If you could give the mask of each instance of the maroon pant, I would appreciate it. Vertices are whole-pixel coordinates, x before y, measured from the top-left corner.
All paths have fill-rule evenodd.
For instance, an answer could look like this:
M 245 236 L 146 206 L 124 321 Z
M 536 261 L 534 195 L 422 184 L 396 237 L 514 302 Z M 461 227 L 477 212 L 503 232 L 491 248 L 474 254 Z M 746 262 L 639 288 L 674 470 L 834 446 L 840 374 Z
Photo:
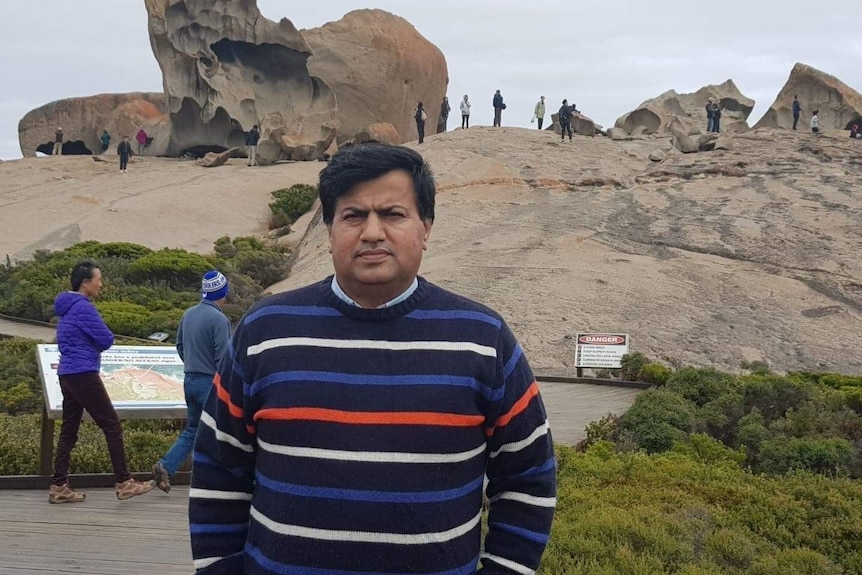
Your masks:
M 105 434 L 116 483 L 128 480 L 131 476 L 128 470 L 123 440 L 123 433 L 120 421 L 98 373 L 93 372 L 58 376 L 63 396 L 63 419 L 55 457 L 52 484 L 61 485 L 67 482 L 71 453 L 78 439 L 78 432 L 85 409 Z

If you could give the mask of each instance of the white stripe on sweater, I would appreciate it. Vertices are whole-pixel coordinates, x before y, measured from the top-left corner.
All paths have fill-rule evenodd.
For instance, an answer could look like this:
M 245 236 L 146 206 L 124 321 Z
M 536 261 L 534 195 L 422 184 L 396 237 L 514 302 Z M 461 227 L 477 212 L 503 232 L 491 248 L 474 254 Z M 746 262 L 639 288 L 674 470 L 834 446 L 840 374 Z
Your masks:
M 535 575 L 535 570 L 510 560 L 488 553 L 481 553 L 481 559 L 489 559 L 502 566 L 523 575 Z
M 192 562 L 196 570 L 200 570 L 205 568 L 225 558 L 223 557 L 211 557 L 209 558 L 197 559 Z
M 380 543 L 398 545 L 418 545 L 448 542 L 466 534 L 478 526 L 481 519 L 481 512 L 465 523 L 447 531 L 409 534 L 335 530 L 316 528 L 280 523 L 272 520 L 254 507 L 251 507 L 251 517 L 269 530 L 282 535 L 328 541 L 374 543 Z
M 255 450 L 251 445 L 243 443 L 233 436 L 219 429 L 215 421 L 209 413 L 203 412 L 201 416 L 201 422 L 208 426 L 214 431 L 215 435 L 218 440 L 229 444 L 241 450 L 251 453 Z
M 376 340 L 352 340 L 300 337 L 289 337 L 267 340 L 247 348 L 247 356 L 253 356 L 268 350 L 286 347 L 314 347 L 344 349 L 371 349 L 395 351 L 413 351 L 417 350 L 436 351 L 474 352 L 480 355 L 496 358 L 496 348 L 481 345 L 473 342 L 451 341 L 398 341 Z
M 229 491 L 213 490 L 198 488 L 190 488 L 189 493 L 189 497 L 192 498 L 222 500 L 229 500 L 252 501 L 252 493 L 234 491 Z
M 495 458 L 502 452 L 517 452 L 527 447 L 540 438 L 546 435 L 549 429 L 549 425 L 547 419 L 546 421 L 537 428 L 526 438 L 522 440 L 502 445 L 499 449 L 490 454 L 491 459 Z
M 427 453 L 364 451 L 352 451 L 277 445 L 258 439 L 257 444 L 264 451 L 280 455 L 318 459 L 375 463 L 435 464 L 460 462 L 467 461 L 483 453 L 486 447 L 484 443 L 476 448 L 468 451 L 456 453 Z
M 540 497 L 518 492 L 506 491 L 498 494 L 489 499 L 490 503 L 494 503 L 500 500 L 508 500 L 521 502 L 535 506 L 552 508 L 556 506 L 557 500 L 553 497 Z

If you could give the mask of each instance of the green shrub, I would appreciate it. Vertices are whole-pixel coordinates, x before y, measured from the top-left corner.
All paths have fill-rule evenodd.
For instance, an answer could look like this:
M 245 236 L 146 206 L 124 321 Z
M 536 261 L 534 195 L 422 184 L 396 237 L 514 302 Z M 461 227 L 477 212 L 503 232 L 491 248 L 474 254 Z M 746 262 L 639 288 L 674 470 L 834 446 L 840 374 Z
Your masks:
M 683 440 L 691 429 L 695 419 L 695 405 L 680 396 L 662 389 L 652 389 L 638 396 L 631 408 L 620 419 L 619 424 L 621 429 L 631 432 L 640 447 L 651 453 L 666 451 L 672 448 L 674 442 Z
M 685 441 L 679 441 L 673 444 L 673 451 L 684 455 L 702 463 L 712 464 L 723 463 L 729 463 L 736 466 L 741 466 L 746 459 L 745 448 L 734 450 L 726 446 L 721 442 L 706 434 L 698 433 L 690 435 Z
M 663 364 L 652 362 L 654 363 L 648 363 L 642 367 L 640 372 L 638 375 L 638 380 L 655 385 L 665 385 L 672 375 L 672 370 Z
M 134 283 L 146 282 L 155 284 L 164 283 L 174 289 L 199 289 L 202 275 L 208 270 L 214 267 L 213 262 L 203 256 L 180 249 L 164 249 L 144 256 L 131 263 L 128 268 L 129 280 Z
M 744 407 L 746 411 L 756 408 L 761 412 L 767 422 L 784 416 L 788 409 L 794 408 L 812 397 L 813 388 L 811 384 L 798 381 L 788 377 L 775 375 L 767 375 L 759 376 L 753 375 L 740 378 L 740 390 Z
M 759 470 L 766 473 L 780 474 L 795 470 L 805 470 L 831 476 L 838 476 L 847 475 L 854 458 L 853 446 L 846 440 L 842 439 L 808 438 L 777 438 L 761 442 L 760 449 Z
M 241 251 L 236 254 L 234 261 L 234 267 L 237 272 L 248 276 L 261 286 L 267 287 L 285 278 L 288 272 L 287 259 L 282 253 L 270 251 Z
M 280 228 L 292 224 L 304 214 L 310 210 L 318 196 L 318 190 L 315 186 L 304 184 L 295 184 L 289 188 L 277 190 L 271 193 L 274 201 L 269 204 L 272 214 L 271 229 Z
M 649 363 L 649 359 L 643 354 L 639 352 L 633 352 L 624 355 L 621 359 L 621 371 L 620 373 L 623 380 L 630 381 L 639 381 L 640 374 L 644 366 Z
M 733 376 L 718 371 L 713 368 L 702 368 L 686 367 L 679 370 L 671 376 L 667 383 L 667 389 L 700 406 L 716 399 L 729 391 L 733 390 L 736 385 Z
M 106 324 L 114 333 L 136 337 L 145 337 L 151 333 L 152 321 L 152 314 L 146 307 L 136 304 L 118 301 L 98 301 L 96 306 Z

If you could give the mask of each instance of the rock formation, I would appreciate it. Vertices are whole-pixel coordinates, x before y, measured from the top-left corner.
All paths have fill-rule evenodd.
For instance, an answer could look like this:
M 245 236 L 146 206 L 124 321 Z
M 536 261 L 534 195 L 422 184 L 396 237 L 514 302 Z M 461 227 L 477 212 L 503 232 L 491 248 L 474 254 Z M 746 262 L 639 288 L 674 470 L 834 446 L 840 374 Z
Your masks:
M 721 131 L 744 131 L 749 129 L 747 120 L 756 103 L 742 94 L 732 80 L 728 80 L 722 84 L 706 86 L 694 93 L 680 94 L 672 89 L 639 105 L 635 110 L 620 117 L 615 123 L 615 127 L 624 129 L 630 135 L 661 133 L 670 133 L 669 124 L 676 117 L 688 133 L 695 131 L 700 132 L 705 131 L 707 122 L 705 106 L 709 98 L 720 103 L 722 110 Z
M 200 153 L 244 146 L 247 133 L 255 123 L 260 126 L 262 136 L 258 159 L 262 163 L 291 158 L 292 151 L 304 146 L 318 149 L 331 131 L 321 127 L 335 119 L 336 105 L 335 95 L 327 84 L 309 72 L 307 64 L 312 49 L 288 19 L 276 23 L 264 18 L 253 0 L 145 0 L 152 48 L 161 68 L 171 121 L 171 132 L 168 153 L 175 156 L 185 152 Z
M 334 90 L 338 101 L 339 143 L 351 138 L 362 129 L 374 123 L 385 122 L 392 124 L 403 139 L 412 140 L 418 138 L 412 113 L 418 101 L 423 101 L 429 117 L 426 123 L 428 130 L 437 125 L 440 106 L 447 89 L 448 73 L 446 61 L 441 51 L 424 37 L 406 20 L 381 10 L 357 10 L 346 15 L 339 21 L 328 23 L 321 27 L 301 31 L 313 54 L 308 61 L 308 69 L 311 74 L 320 78 Z
M 368 126 L 357 132 L 354 137 L 354 143 L 361 143 L 371 141 L 375 141 L 391 145 L 400 144 L 402 140 L 398 132 L 392 124 L 388 123 L 376 123 Z
M 786 83 L 767 112 L 754 127 L 792 128 L 792 101 L 794 95 L 798 95 L 802 109 L 799 128 L 808 131 L 808 122 L 812 110 L 819 109 L 820 130 L 848 130 L 853 123 L 862 124 L 862 94 L 851 88 L 835 77 L 798 62 L 793 68 Z
M 53 102 L 32 110 L 20 120 L 18 130 L 21 153 L 25 157 L 34 157 L 38 151 L 47 154 L 52 152 L 55 130 L 62 126 L 65 137 L 63 153 L 68 155 L 101 153 L 100 135 L 106 128 L 112 137 L 111 152 L 126 134 L 132 139 L 142 125 L 154 140 L 147 153 L 160 153 L 166 150 L 168 138 L 167 111 L 163 94 L 153 93 L 132 93 L 128 94 L 105 94 L 88 97 L 66 99 Z
M 595 122 L 591 119 L 577 112 L 572 114 L 571 122 L 572 132 L 583 135 L 594 136 L 597 134 L 597 128 Z M 562 135 L 562 131 L 558 119 L 558 113 L 551 113 L 551 126 L 547 127 L 552 130 L 558 135 Z

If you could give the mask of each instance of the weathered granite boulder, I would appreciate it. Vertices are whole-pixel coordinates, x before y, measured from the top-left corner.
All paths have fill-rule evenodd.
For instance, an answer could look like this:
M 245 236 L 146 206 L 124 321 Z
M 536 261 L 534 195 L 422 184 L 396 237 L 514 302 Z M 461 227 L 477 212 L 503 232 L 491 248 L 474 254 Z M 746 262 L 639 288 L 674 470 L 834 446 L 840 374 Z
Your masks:
M 696 153 L 700 150 L 699 142 L 693 139 L 688 133 L 681 121 L 675 117 L 667 124 L 667 130 L 673 135 L 672 142 L 674 147 L 684 153 Z
M 212 152 L 207 153 L 204 157 L 198 160 L 198 164 L 207 168 L 218 167 L 223 165 L 238 152 L 239 148 L 234 147 L 220 153 Z
M 171 123 L 170 140 L 166 150 L 170 154 L 196 153 L 244 146 L 247 133 L 255 123 L 260 125 L 262 137 L 260 147 L 269 149 L 284 144 L 286 135 L 292 140 L 317 141 L 322 124 L 335 120 L 336 104 L 335 95 L 326 83 L 309 72 L 307 64 L 311 49 L 292 23 L 286 18 L 277 23 L 263 17 L 254 0 L 145 0 L 152 49 L 161 68 Z M 292 159 L 295 147 L 267 155 Z
M 802 111 L 799 128 L 807 131 L 812 110 L 819 110 L 820 130 L 848 130 L 853 123 L 862 124 L 862 94 L 846 85 L 838 78 L 801 63 L 797 63 L 793 68 L 787 81 L 772 105 L 754 127 L 791 128 L 793 123 L 792 110 L 793 95 L 798 95 Z
M 20 120 L 18 128 L 21 153 L 25 157 L 34 157 L 38 151 L 47 154 L 52 153 L 55 130 L 62 126 L 65 138 L 62 152 L 67 155 L 98 154 L 102 152 L 99 138 L 103 130 L 107 130 L 112 137 L 109 153 L 113 152 L 125 134 L 133 139 L 141 125 L 153 139 L 147 154 L 164 153 L 168 139 L 168 119 L 164 95 L 157 93 L 131 93 L 126 94 L 106 94 L 55 101 L 30 111 Z
M 686 134 L 694 130 L 705 131 L 707 122 L 705 105 L 709 99 L 719 102 L 722 109 L 721 131 L 744 131 L 749 129 L 747 120 L 756 103 L 742 94 L 732 80 L 728 80 L 722 84 L 706 86 L 694 93 L 680 94 L 672 89 L 639 105 L 635 110 L 618 118 L 614 125 L 633 135 L 665 132 L 672 119 L 676 118 L 683 126 Z
M 260 165 L 266 165 L 285 160 L 302 161 L 310 161 L 322 159 L 328 151 L 336 136 L 336 126 L 334 120 L 321 125 L 315 134 L 308 133 L 298 134 L 293 130 L 273 122 L 269 138 L 261 141 L 258 147 L 257 160 Z
M 591 119 L 579 113 L 573 113 L 571 122 L 572 132 L 583 135 L 594 136 L 597 134 L 597 130 L 595 122 Z M 553 130 L 558 135 L 562 135 L 562 130 L 559 123 L 559 113 L 552 113 L 551 116 Z
M 357 132 L 353 139 L 354 143 L 360 143 L 374 141 L 392 145 L 396 145 L 402 143 L 401 138 L 396 128 L 391 123 L 376 123 L 368 126 Z
M 418 101 L 423 101 L 429 117 L 425 125 L 429 133 L 438 122 L 439 109 L 448 86 L 448 68 L 442 52 L 404 19 L 381 10 L 357 10 L 346 15 L 340 20 L 301 32 L 313 55 L 308 61 L 308 71 L 329 85 L 337 96 L 339 129 L 338 140 L 341 144 L 372 123 L 392 123 L 401 139 L 398 143 L 418 138 L 412 114 Z

